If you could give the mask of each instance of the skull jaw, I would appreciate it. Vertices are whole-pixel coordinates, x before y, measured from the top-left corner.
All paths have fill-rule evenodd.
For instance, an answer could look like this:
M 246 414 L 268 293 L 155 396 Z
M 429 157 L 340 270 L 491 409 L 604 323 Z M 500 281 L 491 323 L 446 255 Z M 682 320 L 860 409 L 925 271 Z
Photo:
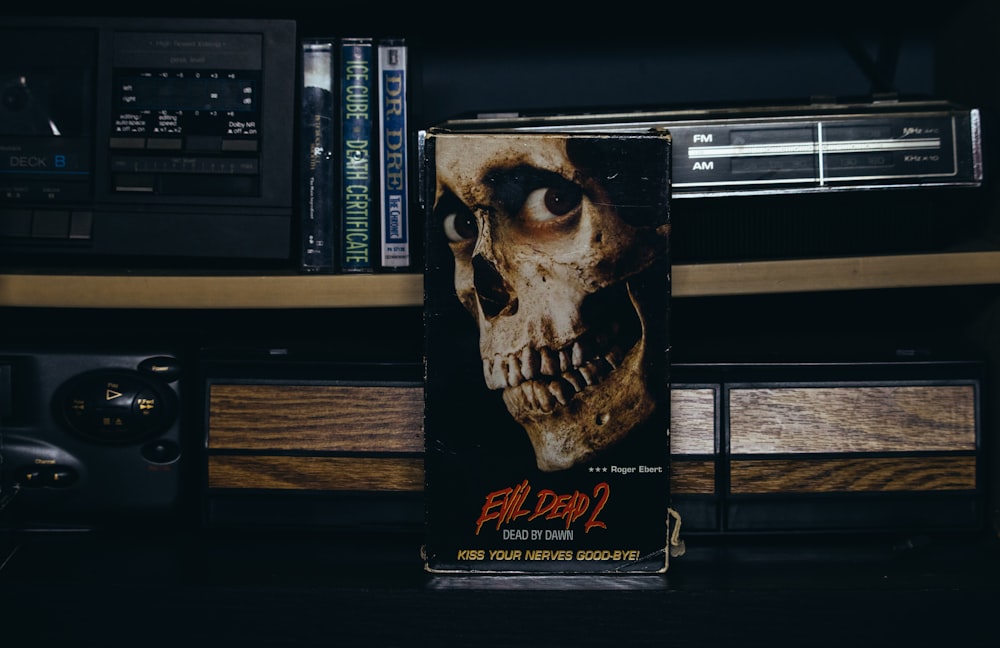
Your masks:
M 631 349 L 620 366 L 602 382 L 577 393 L 567 405 L 548 413 L 510 409 L 512 415 L 525 429 L 535 453 L 537 467 L 544 472 L 564 470 L 589 461 L 624 438 L 636 427 L 647 420 L 656 408 L 656 403 L 647 386 L 647 374 L 644 368 L 646 356 L 645 337 Z

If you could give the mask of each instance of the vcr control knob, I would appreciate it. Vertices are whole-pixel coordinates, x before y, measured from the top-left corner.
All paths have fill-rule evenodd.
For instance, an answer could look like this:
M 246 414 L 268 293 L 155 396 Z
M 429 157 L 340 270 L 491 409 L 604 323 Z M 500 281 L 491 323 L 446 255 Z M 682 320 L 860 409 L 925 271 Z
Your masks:
M 171 390 L 137 373 L 124 370 L 111 370 L 82 374 L 65 383 L 57 392 L 54 404 L 57 416 L 74 431 L 92 440 L 110 443 L 128 443 L 156 435 L 170 427 L 176 415 L 176 398 Z

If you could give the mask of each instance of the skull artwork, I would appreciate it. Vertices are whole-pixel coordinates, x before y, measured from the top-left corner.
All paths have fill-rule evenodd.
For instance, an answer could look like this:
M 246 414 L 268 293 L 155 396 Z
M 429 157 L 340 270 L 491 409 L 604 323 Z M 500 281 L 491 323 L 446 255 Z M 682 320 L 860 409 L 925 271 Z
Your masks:
M 435 143 L 436 176 L 435 217 L 448 239 L 455 260 L 454 283 L 458 299 L 477 321 L 485 384 L 492 390 L 501 390 L 508 411 L 527 433 L 542 471 L 560 471 L 591 460 L 601 451 L 616 444 L 650 416 L 658 404 L 650 389 L 646 356 L 665 350 L 648 348 L 646 296 L 637 278 L 667 254 L 668 222 L 628 222 L 620 212 L 621 201 L 605 187 L 615 165 L 599 173 L 576 158 L 573 137 L 514 134 L 473 137 L 468 135 L 438 138 Z

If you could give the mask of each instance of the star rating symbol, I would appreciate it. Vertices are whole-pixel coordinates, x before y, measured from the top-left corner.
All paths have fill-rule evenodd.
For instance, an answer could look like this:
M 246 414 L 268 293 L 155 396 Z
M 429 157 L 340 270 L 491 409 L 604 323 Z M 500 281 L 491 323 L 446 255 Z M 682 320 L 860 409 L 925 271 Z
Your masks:
M 608 472 L 608 468 L 606 467 L 596 467 L 592 466 L 588 468 L 588 471 L 592 473 L 604 473 Z

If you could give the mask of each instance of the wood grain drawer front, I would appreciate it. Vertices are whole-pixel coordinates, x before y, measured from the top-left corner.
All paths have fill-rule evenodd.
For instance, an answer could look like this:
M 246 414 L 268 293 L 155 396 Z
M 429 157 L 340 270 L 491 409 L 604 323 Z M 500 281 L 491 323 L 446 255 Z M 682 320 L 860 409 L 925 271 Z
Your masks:
M 670 483 L 671 493 L 677 495 L 715 495 L 715 460 L 684 460 L 682 461 L 672 461 L 670 471 Z
M 799 493 L 820 493 L 972 491 L 976 488 L 976 460 L 974 456 L 910 456 L 906 457 L 854 457 L 814 459 L 810 458 L 734 460 L 730 467 L 730 492 L 734 494 Z
M 423 452 L 423 386 L 212 384 L 209 391 L 208 446 L 210 450 L 240 449 L 247 450 L 285 450 L 329 452 Z
M 215 455 L 209 458 L 208 475 L 208 487 L 214 489 L 318 490 L 323 491 L 422 491 L 424 478 L 422 458 L 367 457 Z
M 678 386 L 671 389 L 670 435 L 671 455 L 713 455 L 716 450 L 717 406 L 719 387 L 686 387 Z
M 893 452 L 954 451 L 973 451 L 977 448 L 976 387 L 972 384 L 959 385 L 923 385 L 733 388 L 729 390 L 729 446 L 731 454 Z

